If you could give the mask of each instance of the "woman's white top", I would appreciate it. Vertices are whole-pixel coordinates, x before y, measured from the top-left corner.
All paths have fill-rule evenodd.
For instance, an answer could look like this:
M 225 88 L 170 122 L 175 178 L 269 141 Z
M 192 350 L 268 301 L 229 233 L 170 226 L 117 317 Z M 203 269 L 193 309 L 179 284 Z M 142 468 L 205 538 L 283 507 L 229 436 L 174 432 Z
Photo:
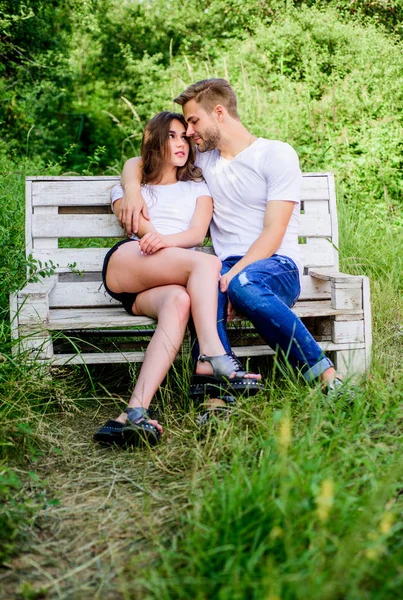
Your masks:
M 177 183 L 169 185 L 146 185 L 142 187 L 141 191 L 147 206 L 151 221 L 156 230 L 163 235 L 176 234 L 185 231 L 189 228 L 196 207 L 197 199 L 202 196 L 209 196 L 211 195 L 205 182 L 184 181 L 178 181 Z M 122 186 L 118 184 L 112 188 L 111 193 L 112 208 L 115 201 L 123 197 L 124 193 Z M 138 239 L 136 235 L 133 239 Z

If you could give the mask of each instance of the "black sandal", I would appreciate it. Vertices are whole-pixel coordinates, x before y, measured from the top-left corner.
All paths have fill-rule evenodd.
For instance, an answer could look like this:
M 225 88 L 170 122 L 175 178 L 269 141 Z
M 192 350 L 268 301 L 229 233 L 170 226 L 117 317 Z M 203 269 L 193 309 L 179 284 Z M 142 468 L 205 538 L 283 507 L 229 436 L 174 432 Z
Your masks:
M 259 380 L 244 377 L 248 373 L 242 369 L 239 360 L 235 355 L 227 354 L 217 356 L 213 356 L 199 355 L 198 360 L 202 362 L 209 362 L 213 368 L 213 375 L 203 375 L 193 374 L 189 391 L 189 397 L 198 398 L 208 395 L 214 396 L 227 395 L 234 393 L 245 393 L 249 395 L 254 395 L 265 388 Z M 234 376 L 230 377 L 234 372 Z
M 123 430 L 124 424 L 118 421 L 113 420 L 109 420 L 94 434 L 93 438 L 94 442 L 104 446 L 109 446 L 113 445 L 122 446 L 124 442 L 123 434 Z
M 221 396 L 216 399 L 221 400 L 224 404 L 217 406 L 213 406 L 209 407 L 205 406 L 203 411 L 199 413 L 196 417 L 196 424 L 201 428 L 206 427 L 209 423 L 215 419 L 218 420 L 228 420 L 232 413 L 235 406 L 235 397 L 227 395 L 229 396 Z
M 151 446 L 154 446 L 160 442 L 161 435 L 156 426 L 150 423 L 150 413 L 144 407 L 137 407 L 133 408 L 129 407 L 124 410 L 128 416 L 126 422 L 123 426 L 122 430 L 123 442 L 123 446 L 137 446 L 145 443 Z

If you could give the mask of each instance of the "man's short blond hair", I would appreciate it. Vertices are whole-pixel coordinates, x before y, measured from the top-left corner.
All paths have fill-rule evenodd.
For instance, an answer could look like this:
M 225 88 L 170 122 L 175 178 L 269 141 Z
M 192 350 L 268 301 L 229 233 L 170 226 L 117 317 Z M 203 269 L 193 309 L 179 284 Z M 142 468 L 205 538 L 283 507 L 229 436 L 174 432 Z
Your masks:
M 174 102 L 182 106 L 193 99 L 202 106 L 207 113 L 211 113 L 218 104 L 224 106 L 227 110 L 230 116 L 239 120 L 237 109 L 237 99 L 234 91 L 227 80 L 219 78 L 212 78 L 199 81 L 189 86 L 187 89 L 174 99 Z

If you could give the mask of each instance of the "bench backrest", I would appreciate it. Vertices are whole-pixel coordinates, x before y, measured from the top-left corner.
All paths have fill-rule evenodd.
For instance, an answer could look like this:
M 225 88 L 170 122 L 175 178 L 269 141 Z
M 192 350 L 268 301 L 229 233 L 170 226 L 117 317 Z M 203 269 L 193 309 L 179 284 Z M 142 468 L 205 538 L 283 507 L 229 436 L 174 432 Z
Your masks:
M 26 253 L 44 264 L 51 261 L 55 264 L 59 282 L 52 293 L 51 300 L 53 306 L 97 306 L 115 304 L 100 288 L 100 278 L 103 260 L 108 249 L 114 242 L 113 238 L 123 237 L 123 232 L 110 208 L 110 189 L 119 181 L 119 177 L 111 176 L 73 176 L 52 177 L 26 177 Z M 335 195 L 334 176 L 329 173 L 305 173 L 303 179 L 300 224 L 300 241 L 305 270 L 301 297 L 305 299 L 327 297 L 329 293 L 326 284 L 317 281 L 313 284 L 310 277 L 306 274 L 309 267 L 329 267 L 338 270 L 338 230 Z M 81 275 L 75 274 L 76 269 Z

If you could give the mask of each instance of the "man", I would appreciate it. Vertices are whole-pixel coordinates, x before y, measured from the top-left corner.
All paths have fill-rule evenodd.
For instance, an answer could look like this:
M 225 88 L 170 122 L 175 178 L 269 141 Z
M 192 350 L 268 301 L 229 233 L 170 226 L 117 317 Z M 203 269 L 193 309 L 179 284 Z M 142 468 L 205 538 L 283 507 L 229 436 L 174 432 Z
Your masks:
M 243 125 L 238 116 L 236 94 L 225 79 L 207 79 L 191 85 L 173 101 L 181 105 L 188 125 L 187 136 L 193 137 L 198 149 L 197 163 L 201 168 L 214 201 L 214 214 L 210 229 L 215 252 L 222 261 L 218 313 L 218 328 L 221 340 L 228 353 L 230 348 L 225 326 L 226 318 L 231 319 L 237 311 L 250 321 L 273 349 L 279 349 L 292 364 L 300 369 L 307 382 L 320 378 L 329 391 L 334 390 L 343 385 L 331 362 L 302 323 L 290 309 L 300 295 L 300 258 L 298 244 L 298 220 L 300 200 L 301 173 L 297 155 L 291 146 L 282 142 L 254 137 Z M 147 214 L 141 197 L 138 159 L 130 159 L 125 165 L 122 175 L 125 197 L 121 204 L 119 219 L 128 234 L 137 231 L 139 213 Z

